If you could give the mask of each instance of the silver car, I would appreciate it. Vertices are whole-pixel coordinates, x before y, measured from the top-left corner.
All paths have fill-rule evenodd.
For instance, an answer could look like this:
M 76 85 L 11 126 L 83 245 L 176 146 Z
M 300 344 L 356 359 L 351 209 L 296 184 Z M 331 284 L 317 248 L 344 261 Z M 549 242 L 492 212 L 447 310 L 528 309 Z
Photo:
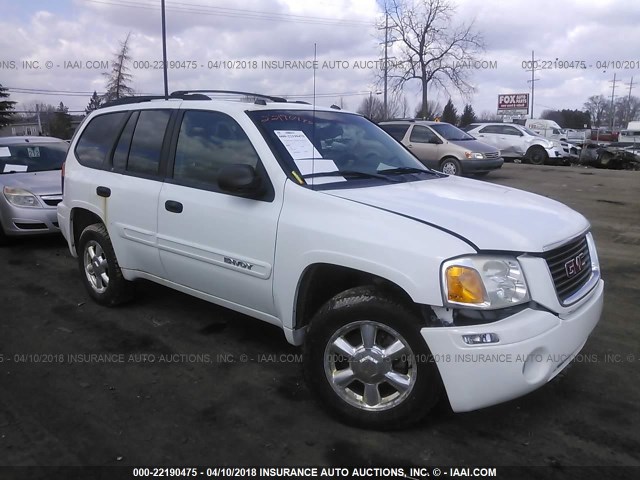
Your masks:
M 473 174 L 482 177 L 491 171 L 501 168 L 503 161 L 498 150 L 494 147 L 478 141 L 458 128 L 446 122 L 440 122 L 417 120 L 396 120 L 380 122 L 379 126 L 397 140 L 403 144 L 426 166 L 443 172 L 452 175 Z
M 62 199 L 61 170 L 69 144 L 61 139 L 49 137 L 0 137 L 0 244 L 5 243 L 9 237 L 60 232 L 58 224 L 56 209 L 57 205 Z

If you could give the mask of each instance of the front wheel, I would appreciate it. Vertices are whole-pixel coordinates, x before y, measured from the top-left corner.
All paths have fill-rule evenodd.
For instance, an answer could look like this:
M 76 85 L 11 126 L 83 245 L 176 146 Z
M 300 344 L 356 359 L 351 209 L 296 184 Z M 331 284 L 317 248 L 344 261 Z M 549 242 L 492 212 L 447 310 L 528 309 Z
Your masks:
M 450 175 L 461 175 L 462 173 L 461 167 L 459 162 L 455 159 L 451 158 L 446 158 L 441 162 L 440 169 L 443 173 Z
M 130 283 L 123 276 L 114 251 L 108 232 L 103 224 L 94 224 L 85 228 L 79 239 L 79 267 L 83 282 L 90 295 L 97 303 L 108 306 L 115 306 L 131 298 L 131 288 Z
M 530 148 L 527 152 L 526 157 L 532 165 L 542 165 L 548 162 L 549 157 L 548 154 L 544 148 L 537 146 L 535 146 Z
M 438 400 L 442 387 L 438 371 L 427 345 L 419 332 L 420 326 L 418 318 L 403 304 L 382 294 L 372 287 L 358 287 L 344 292 L 331 299 L 314 317 L 307 333 L 304 354 L 305 377 L 310 387 L 323 402 L 345 422 L 366 428 L 385 429 L 400 428 L 423 418 Z

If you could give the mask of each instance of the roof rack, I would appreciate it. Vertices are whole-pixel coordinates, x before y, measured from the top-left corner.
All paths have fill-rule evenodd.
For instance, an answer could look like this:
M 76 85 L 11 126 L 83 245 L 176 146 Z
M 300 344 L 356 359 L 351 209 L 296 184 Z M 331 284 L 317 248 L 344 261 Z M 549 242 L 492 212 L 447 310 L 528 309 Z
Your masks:
M 279 103 L 286 103 L 287 99 L 280 97 L 272 96 L 250 92 L 241 91 L 225 90 L 206 90 L 182 90 L 173 92 L 170 96 L 178 96 L 192 94 L 204 94 L 215 93 L 228 94 L 243 95 L 249 97 L 255 97 L 258 99 L 264 99 Z
M 131 104 L 135 103 L 148 102 L 154 100 L 165 100 L 165 95 L 152 95 L 150 96 L 134 96 L 124 97 L 105 103 L 98 108 L 104 108 L 113 106 Z M 194 100 L 210 100 L 209 96 L 198 94 L 181 94 L 181 92 L 174 92 L 167 98 L 171 99 Z

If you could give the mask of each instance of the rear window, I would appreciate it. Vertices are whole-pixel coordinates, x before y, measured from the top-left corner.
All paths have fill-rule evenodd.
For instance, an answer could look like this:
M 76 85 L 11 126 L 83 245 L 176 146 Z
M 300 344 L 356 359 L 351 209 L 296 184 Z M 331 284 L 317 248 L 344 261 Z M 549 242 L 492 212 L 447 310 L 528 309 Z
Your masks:
M 112 149 L 115 141 L 118 137 L 129 112 L 115 112 L 94 117 L 83 131 L 75 149 L 75 154 L 80 164 L 88 167 L 97 168 L 101 168 Z
M 394 124 L 390 125 L 389 123 L 385 125 L 380 125 L 380 127 L 394 138 L 399 141 L 403 139 L 409 127 L 409 125 Z
M 62 141 L 54 143 L 35 143 L 5 146 L 0 145 L 0 174 L 26 172 L 33 172 L 51 170 L 60 170 L 65 159 L 69 144 L 67 142 Z

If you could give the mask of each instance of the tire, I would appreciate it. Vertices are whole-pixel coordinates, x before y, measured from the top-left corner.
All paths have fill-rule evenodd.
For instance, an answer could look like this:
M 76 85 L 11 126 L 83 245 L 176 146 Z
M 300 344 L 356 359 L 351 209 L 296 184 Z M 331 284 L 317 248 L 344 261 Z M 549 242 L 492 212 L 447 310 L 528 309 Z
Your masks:
M 440 171 L 446 174 L 459 176 L 462 174 L 462 170 L 459 161 L 453 158 L 446 158 L 441 161 L 440 166 Z
M 118 305 L 128 300 L 132 297 L 131 283 L 124 279 L 115 254 L 108 232 L 103 224 L 98 223 L 86 227 L 80 236 L 78 261 L 82 279 L 91 297 L 99 304 L 111 307 Z
M 0 222 L 0 246 L 4 246 L 8 244 L 9 240 L 8 236 L 5 234 L 2 226 Z
M 314 317 L 307 332 L 304 349 L 304 370 L 307 383 L 321 402 L 346 423 L 364 428 L 383 430 L 401 428 L 421 420 L 437 402 L 443 389 L 440 376 L 427 345 L 419 332 L 420 326 L 418 319 L 405 305 L 369 286 L 350 289 L 334 297 L 324 305 Z M 394 353 L 387 352 L 393 345 Z
M 542 165 L 548 162 L 549 157 L 547 152 L 542 147 L 534 146 L 529 148 L 526 154 L 526 157 L 531 164 L 536 165 Z

